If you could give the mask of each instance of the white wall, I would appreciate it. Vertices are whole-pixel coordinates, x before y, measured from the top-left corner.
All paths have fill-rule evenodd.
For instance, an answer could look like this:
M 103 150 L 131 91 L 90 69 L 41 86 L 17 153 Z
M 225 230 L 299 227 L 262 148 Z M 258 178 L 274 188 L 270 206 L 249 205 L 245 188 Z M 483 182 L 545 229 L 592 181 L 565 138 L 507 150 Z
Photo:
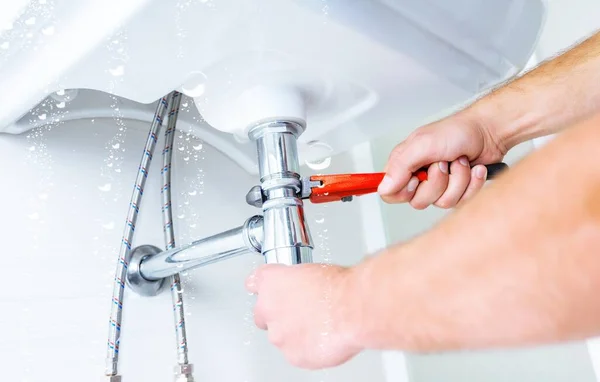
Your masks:
M 503 351 L 419 356 L 421 355 L 406 355 L 411 382 L 506 381 L 534 381 L 565 382 L 576 381 L 589 382 L 597 380 L 593 365 L 600 371 L 600 346 L 592 342 L 590 348 L 592 356 L 591 360 L 585 343 L 576 343 L 514 351 Z M 540 40 L 536 55 L 541 60 L 552 56 L 584 37 L 600 26 L 600 1 L 590 0 L 548 0 L 549 9 L 547 25 Z M 392 205 L 382 204 L 388 242 L 392 243 L 409 239 L 415 235 L 426 230 L 445 215 L 445 211 L 435 208 L 430 208 L 424 211 L 417 211 L 406 205 Z M 373 147 L 376 168 L 383 168 L 391 149 L 405 137 L 399 134 L 391 134 L 374 142 Z M 532 144 L 528 142 L 517 147 L 508 154 L 505 161 L 510 165 L 517 161 L 533 149 Z M 453 111 L 449 110 L 431 119 L 437 119 Z
M 126 134 L 120 138 L 116 120 L 71 121 L 51 129 L 36 129 L 27 136 L 0 135 L 0 168 L 2 211 L 0 218 L 0 236 L 3 247 L 3 278 L 0 290 L 0 324 L 4 329 L 0 344 L 0 381 L 56 382 L 103 381 L 108 319 L 115 263 L 133 183 L 149 124 L 126 121 Z M 183 275 L 191 362 L 196 366 L 196 380 L 225 382 L 312 381 L 384 381 L 379 353 L 364 353 L 342 367 L 320 372 L 311 372 L 290 367 L 279 351 L 268 343 L 265 333 L 255 328 L 251 313 L 254 300 L 244 289 L 244 278 L 263 260 L 258 256 L 248 256 L 194 270 Z M 220 153 L 208 146 L 195 150 L 201 142 L 177 134 L 173 180 L 176 239 L 181 244 L 240 225 L 248 216 L 261 212 L 245 204 L 244 195 L 257 181 Z M 126 382 L 171 382 L 175 356 L 175 346 L 170 297 L 168 293 L 152 298 L 142 298 L 126 292 L 120 369 Z M 317 246 L 316 259 L 348 264 L 359 261 L 365 251 L 359 204 L 339 204 L 324 206 L 307 206 L 307 215 Z M 141 208 L 134 245 L 146 244 L 164 246 L 160 214 L 160 140 Z M 333 157 L 331 171 L 352 171 L 350 157 Z

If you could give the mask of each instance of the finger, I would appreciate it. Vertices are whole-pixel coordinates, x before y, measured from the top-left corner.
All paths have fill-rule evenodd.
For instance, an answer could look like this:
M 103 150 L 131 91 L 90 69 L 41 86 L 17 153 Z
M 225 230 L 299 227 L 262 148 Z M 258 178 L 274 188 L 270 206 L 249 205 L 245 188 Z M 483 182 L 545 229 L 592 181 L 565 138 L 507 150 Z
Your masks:
M 268 328 L 268 338 L 271 343 L 275 346 L 278 347 L 282 347 L 284 344 L 284 337 L 283 333 L 278 325 L 270 325 Z
M 255 324 L 258 328 L 263 330 L 267 330 L 268 328 L 265 315 L 263 313 L 263 309 L 261 308 L 260 301 L 259 301 L 256 306 L 254 310 L 254 320 Z
M 465 192 L 459 202 L 459 205 L 461 205 L 465 202 L 471 199 L 477 192 L 481 190 L 485 183 L 487 178 L 487 168 L 483 165 L 476 165 L 471 170 L 471 177 L 470 182 Z
M 263 283 L 265 279 L 269 278 L 272 274 L 280 269 L 286 266 L 281 264 L 267 264 L 259 267 L 246 279 L 245 284 L 247 291 L 254 294 L 258 294 Z
M 450 166 L 450 171 L 448 185 L 446 190 L 438 200 L 433 204 L 438 207 L 446 209 L 455 207 L 465 192 L 470 182 L 471 178 L 470 164 L 467 158 L 463 156 L 457 160 L 452 162 Z
M 382 195 L 381 197 L 383 201 L 390 204 L 397 203 L 406 203 L 412 199 L 419 184 L 419 179 L 413 176 L 408 183 L 407 186 L 397 193 L 390 195 Z
M 419 185 L 414 196 L 410 202 L 411 206 L 416 209 L 424 209 L 439 199 L 446 189 L 448 184 L 448 162 L 438 162 L 431 165 L 428 170 L 428 180 Z
M 393 149 L 385 168 L 385 175 L 378 189 L 379 194 L 383 197 L 396 194 L 407 186 L 414 173 L 420 168 L 433 162 L 436 155 L 439 155 L 440 150 L 439 146 L 440 144 L 439 140 L 435 140 L 431 134 L 417 134 L 398 145 Z

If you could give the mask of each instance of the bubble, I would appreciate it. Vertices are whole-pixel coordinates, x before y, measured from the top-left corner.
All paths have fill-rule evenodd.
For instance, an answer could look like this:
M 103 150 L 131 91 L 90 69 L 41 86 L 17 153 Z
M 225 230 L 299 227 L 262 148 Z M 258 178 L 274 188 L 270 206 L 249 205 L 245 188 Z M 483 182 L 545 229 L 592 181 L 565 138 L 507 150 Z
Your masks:
M 124 65 L 120 65 L 116 67 L 109 69 L 109 73 L 113 76 L 118 77 L 123 75 L 125 70 Z
M 329 145 L 323 142 L 319 141 L 312 141 L 308 143 L 308 156 L 313 157 L 319 158 L 321 159 L 306 160 L 305 163 L 308 167 L 314 170 L 322 170 L 328 168 L 331 164 L 331 159 L 330 154 L 333 150 Z
M 205 90 L 205 83 L 207 78 L 205 74 L 201 72 L 196 72 L 182 87 L 181 89 L 183 93 L 192 98 L 199 97 L 204 94 Z
M 111 190 L 112 187 L 110 183 L 108 183 L 102 186 L 99 186 L 98 189 L 103 192 L 107 192 Z

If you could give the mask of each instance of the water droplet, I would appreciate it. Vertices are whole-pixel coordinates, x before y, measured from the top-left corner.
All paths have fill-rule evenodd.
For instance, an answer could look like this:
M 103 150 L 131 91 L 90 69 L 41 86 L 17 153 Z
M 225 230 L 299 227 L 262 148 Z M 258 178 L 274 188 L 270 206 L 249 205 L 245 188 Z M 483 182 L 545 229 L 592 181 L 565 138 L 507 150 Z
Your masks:
M 177 148 L 179 149 L 178 150 L 183 152 L 185 149 L 185 147 L 181 146 Z
M 35 17 L 31 17 L 25 21 L 25 24 L 30 25 L 34 25 L 36 21 L 36 18 Z
M 113 76 L 117 77 L 123 75 L 125 70 L 124 65 L 119 65 L 119 66 L 109 69 L 109 73 Z
M 325 219 L 325 216 L 322 214 L 318 214 L 315 218 L 315 222 L 319 224 L 320 224 L 324 223 Z
M 36 147 L 34 146 L 30 146 L 29 149 L 29 151 L 35 151 L 36 149 Z
M 200 72 L 196 72 L 191 79 L 184 84 L 181 89 L 183 93 L 192 98 L 199 97 L 204 94 L 205 90 L 206 75 Z
M 39 114 L 38 117 L 41 120 L 46 120 L 47 116 L 47 114 L 45 113 L 41 113 L 43 114 Z
M 10 44 L 8 41 L 3 43 L 0 46 L 0 48 L 5 50 L 9 48 Z
M 188 102 L 184 102 L 184 104 L 183 102 L 181 106 L 184 108 L 187 108 L 188 106 Z
M 115 168 L 115 172 L 120 173 L 121 171 L 121 169 L 117 168 L 116 170 Z
M 69 102 L 73 100 L 78 94 L 78 90 L 76 89 L 61 89 L 51 94 L 50 97 L 53 99 L 57 102 Z
M 55 27 L 54 26 L 50 26 L 42 29 L 42 33 L 45 35 L 53 35 L 55 31 Z
M 28 218 L 32 220 L 37 220 L 39 219 L 39 215 L 36 211 L 36 213 L 31 213 L 33 214 L 28 215 Z
M 46 200 L 48 197 L 48 195 L 44 193 L 42 193 L 38 195 L 38 198 L 44 200 Z
M 185 218 L 185 214 L 181 214 L 176 216 L 180 219 L 184 219 Z
M 188 192 L 188 195 L 193 196 L 197 195 L 197 191 L 196 190 Z
M 105 224 L 102 224 L 102 228 L 109 230 L 110 230 L 114 229 L 115 225 L 114 221 L 112 221 Z
M 193 146 L 193 149 L 197 151 L 201 150 L 203 147 L 203 146 L 204 145 L 200 144 L 196 146 Z
M 102 186 L 99 186 L 98 189 L 103 192 L 107 192 L 111 190 L 111 184 L 109 183 L 106 184 Z
M 120 147 L 120 143 L 115 143 L 117 144 L 112 145 L 113 150 L 114 149 L 118 149 Z
M 65 108 L 66 104 L 64 101 L 62 102 L 60 102 L 56 104 L 57 108 Z

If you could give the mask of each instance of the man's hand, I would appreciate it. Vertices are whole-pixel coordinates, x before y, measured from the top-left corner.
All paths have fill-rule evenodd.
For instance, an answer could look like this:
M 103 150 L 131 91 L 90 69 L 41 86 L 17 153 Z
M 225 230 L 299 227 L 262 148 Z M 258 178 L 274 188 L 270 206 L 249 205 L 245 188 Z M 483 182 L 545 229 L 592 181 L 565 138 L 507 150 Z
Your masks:
M 254 313 L 256 326 L 268 332 L 269 340 L 282 351 L 287 359 L 292 365 L 307 369 L 319 369 L 337 366 L 353 358 L 361 349 L 355 342 L 354 330 L 357 326 L 350 321 L 352 315 L 348 313 L 350 302 L 346 292 L 348 269 L 342 267 L 319 264 L 305 264 L 295 266 L 273 265 L 264 265 L 247 279 L 246 286 L 250 292 L 258 295 Z
M 433 204 L 441 208 L 451 208 L 474 195 L 485 183 L 487 175 L 485 165 L 501 161 L 507 150 L 493 132 L 479 124 L 476 119 L 467 113 L 460 113 L 440 121 L 421 127 L 411 134 L 406 140 L 395 147 L 391 154 L 385 169 L 386 175 L 378 190 L 383 200 L 389 203 L 400 203 L 409 202 L 415 209 L 424 209 Z M 422 167 L 429 167 L 428 180 L 420 184 L 417 178 L 411 175 Z

